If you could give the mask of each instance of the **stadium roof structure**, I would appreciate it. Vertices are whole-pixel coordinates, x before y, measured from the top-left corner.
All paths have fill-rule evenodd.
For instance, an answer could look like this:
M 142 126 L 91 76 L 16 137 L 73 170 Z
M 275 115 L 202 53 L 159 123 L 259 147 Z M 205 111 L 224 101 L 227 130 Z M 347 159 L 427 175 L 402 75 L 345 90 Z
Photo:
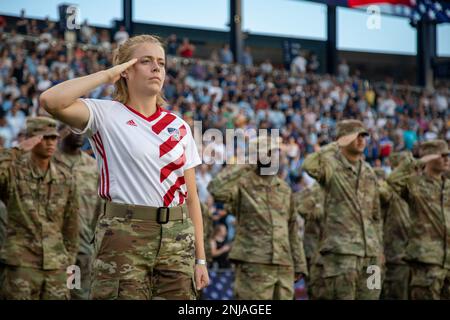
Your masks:
M 337 66 L 337 20 L 336 7 L 344 7 L 357 8 L 366 7 L 362 10 L 368 10 L 367 6 L 376 5 L 380 9 L 380 13 L 404 17 L 408 17 L 411 23 L 417 30 L 417 53 L 416 58 L 417 74 L 416 78 L 417 84 L 428 88 L 432 88 L 434 80 L 433 71 L 437 55 L 436 24 L 441 23 L 450 22 L 450 1 L 438 0 L 336 0 L 310 0 L 310 1 L 327 5 L 327 20 L 326 63 L 328 73 L 335 74 Z M 230 16 L 230 47 L 233 52 L 235 61 L 241 61 L 243 50 L 242 11 L 242 0 L 229 0 Z M 127 30 L 132 33 L 133 22 L 132 21 L 132 0 L 123 0 L 123 21 Z

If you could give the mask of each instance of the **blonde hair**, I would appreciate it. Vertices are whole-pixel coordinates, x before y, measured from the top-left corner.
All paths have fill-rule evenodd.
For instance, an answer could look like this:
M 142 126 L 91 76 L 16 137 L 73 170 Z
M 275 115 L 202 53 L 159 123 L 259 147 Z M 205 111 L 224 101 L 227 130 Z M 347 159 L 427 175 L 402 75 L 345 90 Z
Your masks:
M 164 47 L 162 42 L 157 36 L 149 35 L 139 35 L 130 38 L 122 44 L 115 50 L 113 58 L 113 65 L 118 65 L 126 62 L 130 60 L 133 51 L 136 46 L 143 43 L 152 43 L 157 45 L 161 47 L 164 52 Z M 115 89 L 113 95 L 113 99 L 122 103 L 125 104 L 129 101 L 129 94 L 127 84 L 125 78 L 121 77 L 115 84 Z M 162 93 L 158 93 L 157 98 L 157 106 L 163 106 L 167 105 L 167 101 L 163 97 Z

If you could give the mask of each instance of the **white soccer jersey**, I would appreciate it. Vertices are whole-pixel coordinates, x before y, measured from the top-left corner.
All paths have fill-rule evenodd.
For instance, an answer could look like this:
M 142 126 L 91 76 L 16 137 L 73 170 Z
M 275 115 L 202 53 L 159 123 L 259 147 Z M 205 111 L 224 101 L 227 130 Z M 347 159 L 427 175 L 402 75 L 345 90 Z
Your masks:
M 170 207 L 179 205 L 184 203 L 187 196 L 187 189 L 184 176 L 184 171 L 200 164 L 201 162 L 189 125 L 179 117 L 172 113 L 159 107 L 153 115 L 146 117 L 130 107 L 116 101 L 93 99 L 83 99 L 89 110 L 90 114 L 88 123 L 85 129 L 81 131 L 74 129 L 73 131 L 80 134 L 87 132 L 92 148 L 95 153 L 100 174 L 100 180 L 98 192 L 101 197 L 113 202 L 158 207 L 166 206 Z

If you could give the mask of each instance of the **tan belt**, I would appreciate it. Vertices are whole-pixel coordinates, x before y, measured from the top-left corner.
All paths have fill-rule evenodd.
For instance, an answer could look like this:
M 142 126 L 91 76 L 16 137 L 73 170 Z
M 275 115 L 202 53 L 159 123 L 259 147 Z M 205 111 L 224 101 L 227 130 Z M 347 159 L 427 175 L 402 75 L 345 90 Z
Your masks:
M 186 204 L 180 206 L 172 207 L 153 207 L 137 205 L 121 204 L 120 203 L 106 202 L 105 207 L 105 217 L 117 217 L 122 218 L 144 220 L 155 221 L 161 224 L 165 224 L 169 222 L 169 221 L 182 220 L 186 219 L 189 216 Z

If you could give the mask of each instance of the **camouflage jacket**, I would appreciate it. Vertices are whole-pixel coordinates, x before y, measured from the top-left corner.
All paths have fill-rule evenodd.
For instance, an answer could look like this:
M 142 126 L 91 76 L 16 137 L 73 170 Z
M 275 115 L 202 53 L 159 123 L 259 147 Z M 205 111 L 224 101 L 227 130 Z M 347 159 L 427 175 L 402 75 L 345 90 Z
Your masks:
M 5 242 L 0 251 L 0 261 L 8 265 L 37 268 L 48 270 L 62 269 L 75 262 L 78 249 L 79 238 L 78 201 L 75 181 L 67 169 L 50 160 L 50 167 L 45 176 L 34 165 L 31 160 L 31 153 L 24 153 L 16 149 L 8 149 L 0 151 L 0 198 L 5 204 L 8 212 Z
M 408 242 L 408 233 L 411 223 L 409 212 L 409 208 L 407 202 L 403 199 L 384 181 L 380 186 L 380 198 L 383 220 L 384 251 L 386 262 L 393 264 L 407 264 L 404 260 L 406 252 L 406 246 Z
M 215 177 L 208 187 L 215 200 L 229 204 L 236 218 L 236 236 L 229 257 L 233 260 L 256 263 L 294 266 L 295 272 L 307 274 L 306 261 L 303 246 L 298 234 L 299 227 L 294 210 L 292 192 L 289 186 L 282 180 L 275 176 L 262 177 L 256 173 L 256 166 L 244 166 L 234 165 L 226 168 Z
M 423 165 L 420 160 L 409 159 L 409 161 L 405 161 L 389 176 L 387 181 L 396 192 L 409 204 L 411 223 L 408 235 L 408 244 L 406 248 L 406 259 L 412 261 L 418 261 L 424 263 L 435 264 L 450 269 L 450 183 L 446 177 L 439 180 L 428 176 L 418 169 Z
M 319 252 L 324 253 L 329 252 L 333 253 L 354 255 L 363 257 L 368 256 L 380 257 L 382 253 L 382 221 L 380 211 L 380 202 L 376 176 L 369 164 L 361 160 L 354 166 L 341 154 L 336 142 L 326 146 L 319 151 L 308 156 L 304 161 L 303 169 L 320 183 L 326 195 L 324 207 L 324 216 L 322 222 L 322 232 L 319 244 Z
M 4 240 L 6 236 L 6 232 L 7 216 L 7 212 L 5 204 L 0 199 L 0 248 L 1 248 L 4 242 Z
M 305 254 L 308 259 L 312 258 L 317 249 L 321 230 L 321 220 L 324 215 L 323 211 L 324 207 L 325 196 L 323 191 L 319 184 L 315 183 L 312 187 L 304 189 L 300 192 L 294 194 L 294 200 L 296 211 L 299 214 L 304 218 L 305 222 L 304 236 L 303 239 Z
M 75 177 L 79 199 L 80 236 L 80 242 L 79 253 L 90 255 L 94 252 L 92 242 L 97 222 L 102 209 L 103 202 L 97 194 L 98 174 L 96 160 L 83 152 L 78 156 L 71 156 L 61 152 L 62 151 L 56 151 L 54 158 L 56 162 L 64 164 Z
M 204 247 L 205 251 L 206 259 L 208 262 L 212 262 L 211 244 L 211 240 L 213 232 L 213 227 L 212 218 L 209 210 L 207 205 L 201 202 L 200 201 L 201 210 L 202 214 L 204 239 Z

